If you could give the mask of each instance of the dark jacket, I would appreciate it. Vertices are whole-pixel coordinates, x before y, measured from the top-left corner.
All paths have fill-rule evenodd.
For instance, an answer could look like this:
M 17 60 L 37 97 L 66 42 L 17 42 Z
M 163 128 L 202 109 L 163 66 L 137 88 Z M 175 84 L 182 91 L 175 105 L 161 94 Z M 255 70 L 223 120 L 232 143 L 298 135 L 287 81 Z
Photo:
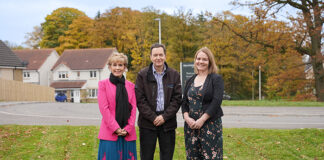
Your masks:
M 156 130 L 156 128 L 153 123 L 153 122 L 157 116 L 156 112 L 157 104 L 157 83 L 152 70 L 153 65 L 152 62 L 149 66 L 141 70 L 138 74 L 136 81 L 135 90 L 138 110 L 139 110 L 138 125 L 139 127 Z M 180 108 L 182 96 L 181 89 L 180 75 L 177 71 L 173 69 L 168 67 L 165 62 L 166 68 L 166 72 L 163 77 L 164 103 L 164 112 L 162 115 L 165 121 L 162 128 L 166 131 L 175 129 L 177 127 L 176 114 Z
M 211 117 L 207 120 L 214 120 L 222 116 L 223 116 L 223 112 L 221 108 L 222 99 L 224 90 L 224 86 L 222 78 L 220 75 L 211 73 L 207 76 L 202 90 L 202 100 L 203 98 L 202 104 L 202 108 L 205 114 L 206 113 Z M 197 75 L 195 74 L 189 79 L 187 81 L 185 86 L 183 99 L 181 109 L 182 107 L 182 113 L 187 112 L 189 112 L 189 105 L 188 98 L 187 94 L 190 87 L 194 80 Z

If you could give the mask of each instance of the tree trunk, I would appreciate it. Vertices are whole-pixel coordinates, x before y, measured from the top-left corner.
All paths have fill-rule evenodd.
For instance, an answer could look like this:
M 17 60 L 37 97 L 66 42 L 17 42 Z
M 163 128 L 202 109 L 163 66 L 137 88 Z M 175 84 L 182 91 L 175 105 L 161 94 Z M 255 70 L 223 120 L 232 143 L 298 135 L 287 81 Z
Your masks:
M 311 13 L 310 8 L 306 9 L 302 9 L 303 14 L 307 27 L 307 29 L 311 39 L 311 46 L 309 55 L 311 56 L 312 60 L 313 71 L 315 80 L 315 85 L 317 101 L 319 101 L 324 102 L 324 68 L 323 64 L 324 60 L 324 57 L 321 52 L 321 42 L 322 36 L 321 32 L 322 32 L 323 23 L 322 16 L 321 17 L 322 10 L 320 6 L 320 4 L 317 0 L 313 0 L 313 13 Z M 302 3 L 305 7 L 306 5 L 306 1 L 303 0 Z
M 321 38 L 320 33 L 319 35 L 315 35 L 311 36 L 312 44 L 312 48 L 311 52 L 313 52 L 312 60 L 312 64 L 315 81 L 315 85 L 317 101 L 324 102 L 324 68 L 323 63 L 324 57 L 321 52 Z
M 322 60 L 319 61 L 315 59 L 312 64 L 313 68 L 315 81 L 315 85 L 317 101 L 324 102 L 324 79 L 323 72 L 324 74 L 323 64 Z M 319 62 L 316 62 L 317 61 Z

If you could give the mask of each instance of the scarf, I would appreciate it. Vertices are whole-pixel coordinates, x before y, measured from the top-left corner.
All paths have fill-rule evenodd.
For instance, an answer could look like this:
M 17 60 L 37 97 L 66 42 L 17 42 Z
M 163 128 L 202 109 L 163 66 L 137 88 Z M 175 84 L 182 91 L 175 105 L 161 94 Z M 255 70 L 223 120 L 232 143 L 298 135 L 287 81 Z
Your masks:
M 130 116 L 130 104 L 129 104 L 127 91 L 125 87 L 125 79 L 123 75 L 121 78 L 119 78 L 117 77 L 112 74 L 111 74 L 109 79 L 116 87 L 116 107 L 115 118 L 120 127 L 123 128 L 128 124 L 128 120 Z

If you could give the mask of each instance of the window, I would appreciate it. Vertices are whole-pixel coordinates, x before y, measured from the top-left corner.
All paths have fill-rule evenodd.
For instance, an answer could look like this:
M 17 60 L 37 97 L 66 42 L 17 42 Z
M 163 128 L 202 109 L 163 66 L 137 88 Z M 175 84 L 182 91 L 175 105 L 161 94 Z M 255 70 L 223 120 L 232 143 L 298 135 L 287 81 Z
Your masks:
M 30 73 L 28 72 L 23 72 L 23 77 L 25 78 L 29 78 L 30 77 Z
M 88 97 L 91 98 L 97 98 L 98 92 L 98 90 L 96 89 L 89 89 L 88 92 Z
M 59 72 L 59 79 L 67 79 L 68 77 L 68 72 L 64 71 L 65 72 Z
M 95 78 L 96 76 L 96 71 L 90 71 L 90 78 Z
M 80 71 L 77 71 L 77 77 L 80 77 Z

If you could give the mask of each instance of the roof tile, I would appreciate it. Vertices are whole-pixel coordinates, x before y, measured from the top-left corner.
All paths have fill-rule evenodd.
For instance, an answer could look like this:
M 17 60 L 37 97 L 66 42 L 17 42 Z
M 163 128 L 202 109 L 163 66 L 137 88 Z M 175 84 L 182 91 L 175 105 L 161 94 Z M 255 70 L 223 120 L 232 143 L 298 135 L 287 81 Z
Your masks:
M 48 57 L 55 49 L 25 49 L 23 50 L 13 50 L 13 51 L 21 60 L 26 61 L 28 62 L 26 70 L 38 70 L 44 63 Z
M 53 70 L 59 65 L 62 63 L 66 65 L 68 67 L 73 70 L 79 70 L 98 69 L 102 69 L 107 63 L 109 57 L 113 52 L 117 52 L 118 51 L 114 48 L 101 48 L 97 49 L 69 49 L 65 50 L 54 66 L 52 67 L 52 71 Z
M 84 81 L 56 81 L 52 82 L 50 86 L 57 89 L 58 88 L 82 88 L 82 86 L 86 83 L 85 79 Z
M 13 67 L 25 67 L 22 62 L 12 51 L 4 42 L 0 40 L 0 66 Z

